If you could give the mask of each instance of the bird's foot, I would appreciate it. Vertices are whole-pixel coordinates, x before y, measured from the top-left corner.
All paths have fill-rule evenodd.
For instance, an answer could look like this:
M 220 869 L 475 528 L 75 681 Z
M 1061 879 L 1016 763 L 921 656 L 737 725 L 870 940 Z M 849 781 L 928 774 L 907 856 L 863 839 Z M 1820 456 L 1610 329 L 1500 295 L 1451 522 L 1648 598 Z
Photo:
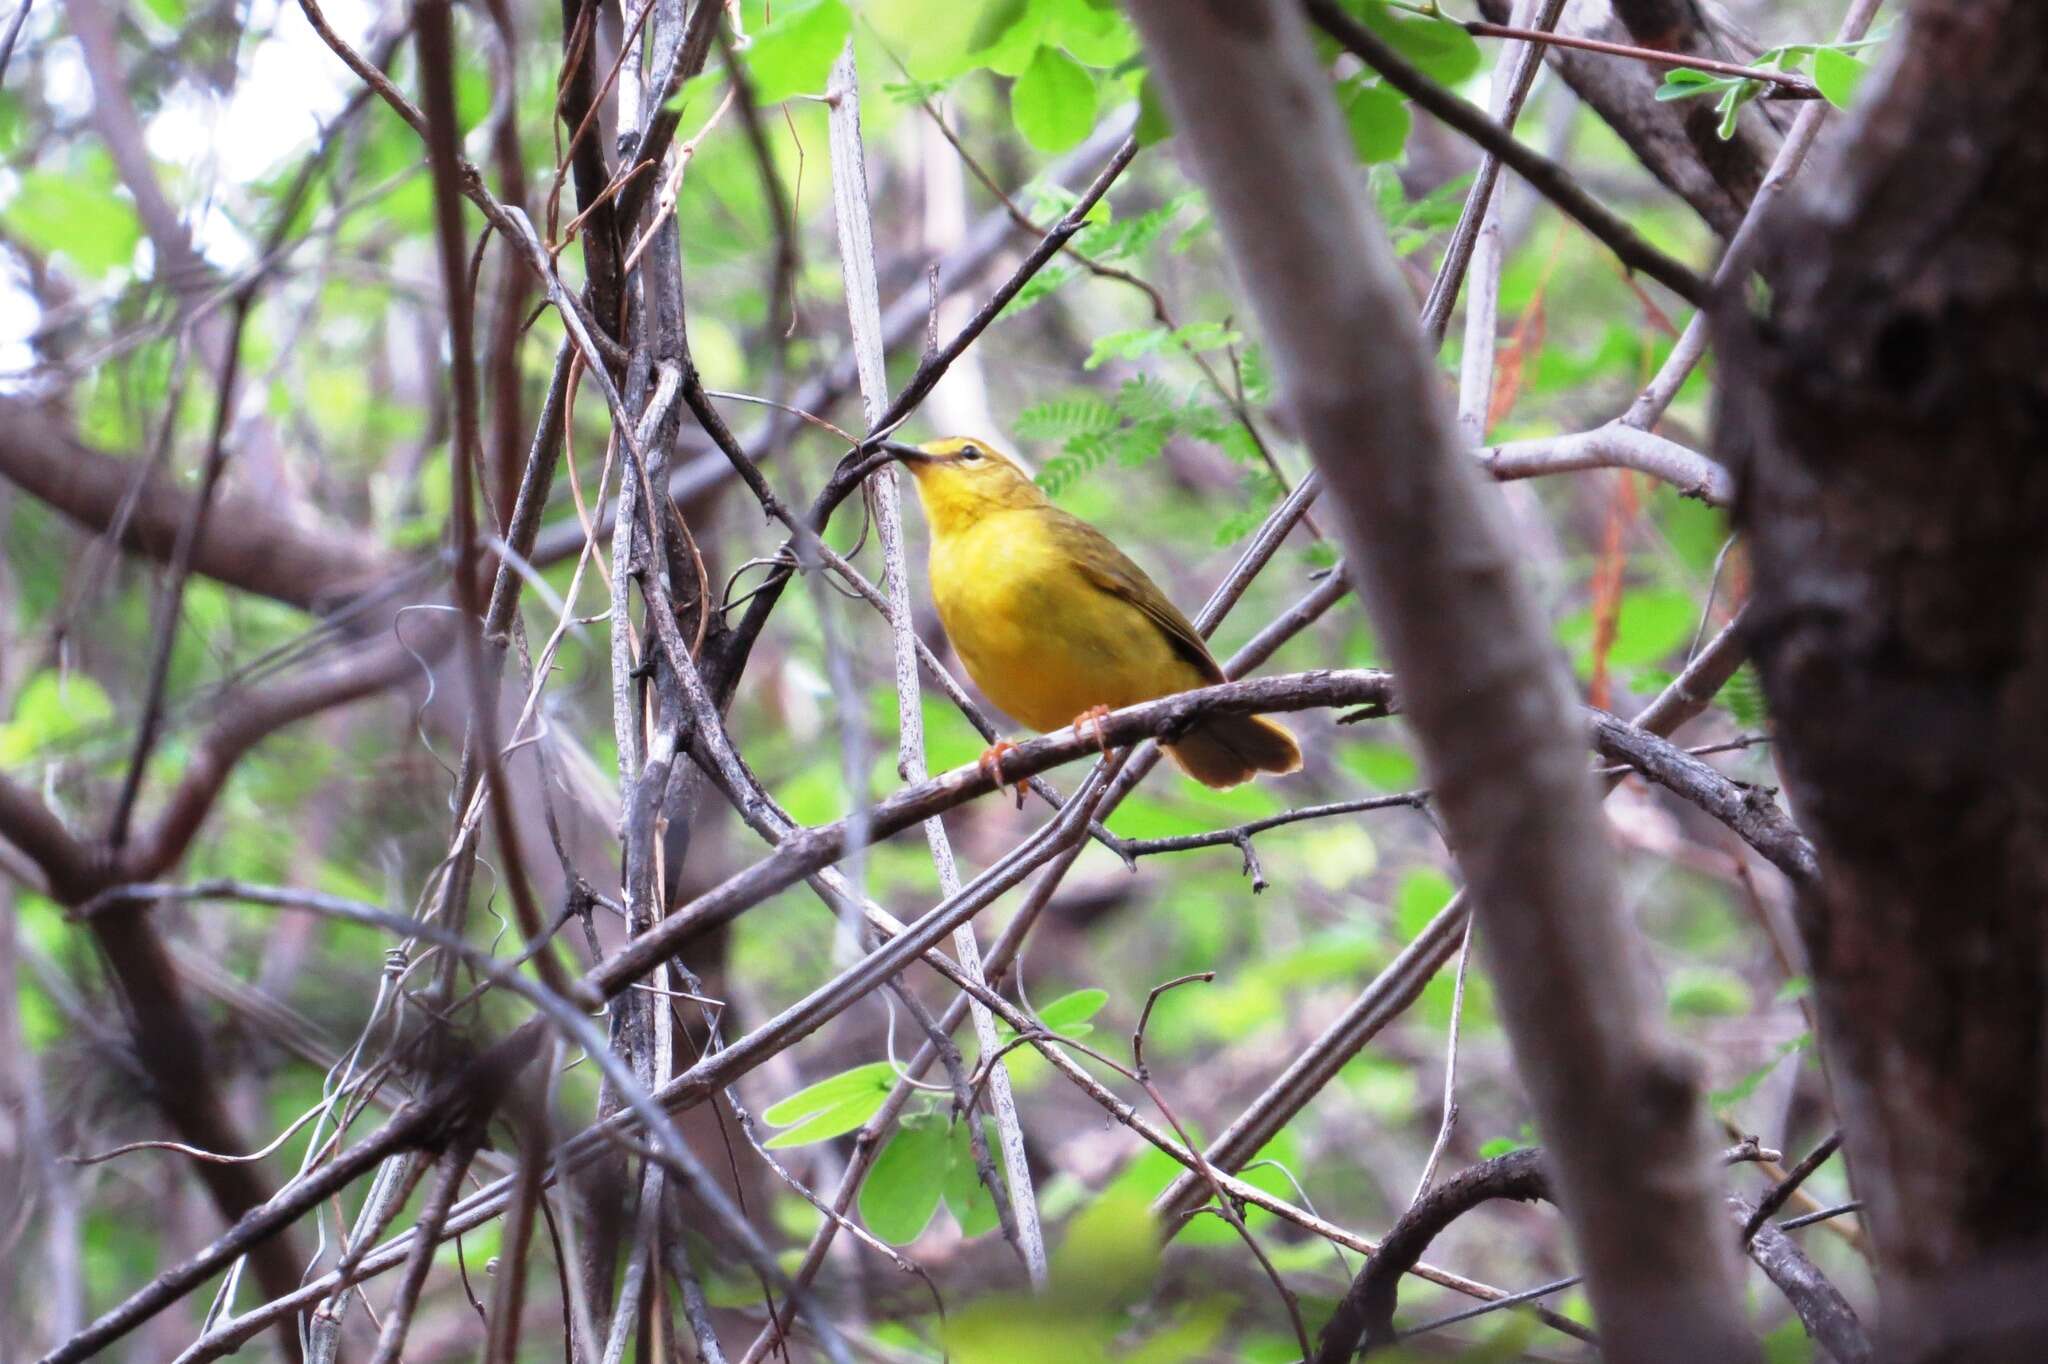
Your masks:
M 1104 719 L 1112 712 L 1108 705 L 1099 704 L 1090 707 L 1076 716 L 1072 722 L 1072 728 L 1078 733 L 1085 731 L 1091 732 L 1103 756 L 1109 756 L 1110 750 L 1103 724 Z
M 1002 769 L 1002 754 L 1018 749 L 1019 745 L 1007 740 L 999 740 L 981 754 L 977 765 L 984 775 L 988 776 L 998 791 L 1007 784 Z M 1015 785 L 1017 807 L 1021 809 L 1025 803 L 1026 787 L 1021 779 Z

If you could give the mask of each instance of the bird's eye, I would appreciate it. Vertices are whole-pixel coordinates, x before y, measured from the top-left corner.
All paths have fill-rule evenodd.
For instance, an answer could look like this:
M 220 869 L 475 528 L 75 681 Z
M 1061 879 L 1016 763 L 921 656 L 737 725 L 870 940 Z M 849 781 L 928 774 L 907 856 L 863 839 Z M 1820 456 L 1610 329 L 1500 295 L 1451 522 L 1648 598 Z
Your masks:
M 962 445 L 959 451 L 959 458 L 968 461 L 975 461 L 981 459 L 981 450 L 972 443 Z

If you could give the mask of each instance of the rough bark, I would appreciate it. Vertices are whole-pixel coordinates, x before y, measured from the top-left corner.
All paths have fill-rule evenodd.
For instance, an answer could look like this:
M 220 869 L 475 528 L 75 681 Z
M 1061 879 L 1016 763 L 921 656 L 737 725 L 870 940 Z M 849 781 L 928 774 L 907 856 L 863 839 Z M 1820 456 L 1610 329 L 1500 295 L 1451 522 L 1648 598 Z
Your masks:
M 1705 1135 L 1692 1074 L 1658 1034 L 1658 1007 L 1620 916 L 1604 831 L 1561 661 L 1519 577 L 1497 500 L 1458 443 L 1384 233 L 1375 223 L 1299 8 L 1285 0 L 1134 0 L 1132 8 L 1178 128 L 1176 143 L 1203 187 L 1272 352 L 1285 397 L 1327 483 L 1348 565 L 1404 683 L 1404 700 L 1471 893 L 1514 1053 L 1555 1156 L 1562 1203 L 1587 1272 L 1607 1359 L 1725 1364 L 1757 1357 L 1735 1299 L 1735 1261 L 1707 1172 Z
M 1755 317 L 1730 298 L 1717 321 L 1729 369 L 1721 403 L 1721 446 L 1741 475 L 1736 513 L 1756 566 L 1752 645 L 1774 713 L 1788 789 L 1819 851 L 1824 879 L 1800 901 L 1826 1050 L 1857 1192 L 1868 1201 L 1890 1356 L 1915 1361 L 2037 1359 L 2048 1313 L 2036 1286 L 2048 1253 L 2048 1082 L 2044 1082 L 2048 870 L 2048 461 L 2048 271 L 2048 129 L 2037 100 L 2048 66 L 2048 9 L 2024 0 L 1922 0 L 1893 44 L 1893 71 L 1836 159 L 1769 232 L 1762 268 L 1771 287 L 1768 312 Z

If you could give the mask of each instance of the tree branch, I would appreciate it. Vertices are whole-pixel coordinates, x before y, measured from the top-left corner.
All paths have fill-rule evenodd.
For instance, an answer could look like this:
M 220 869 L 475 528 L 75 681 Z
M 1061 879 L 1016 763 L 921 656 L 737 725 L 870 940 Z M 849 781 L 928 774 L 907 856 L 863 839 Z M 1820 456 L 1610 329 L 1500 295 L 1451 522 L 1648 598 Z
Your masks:
M 1375 227 L 1300 11 L 1285 0 L 1193 6 L 1141 0 L 1132 8 L 1193 166 L 1269 340 L 1282 390 L 1338 505 L 1347 566 L 1404 681 L 1403 701 L 1478 910 L 1487 917 L 1480 935 L 1521 1074 L 1558 1157 L 1566 1209 L 1612 1358 L 1727 1361 L 1757 1357 L 1734 1296 L 1734 1261 L 1718 1238 L 1695 1077 L 1660 1034 L 1661 1000 L 1653 1000 L 1621 916 L 1603 826 L 1577 743 L 1563 671 L 1468 459 L 1461 459 L 1387 242 Z M 1327 0 L 1308 0 L 1319 21 L 1377 64 L 1385 46 Z

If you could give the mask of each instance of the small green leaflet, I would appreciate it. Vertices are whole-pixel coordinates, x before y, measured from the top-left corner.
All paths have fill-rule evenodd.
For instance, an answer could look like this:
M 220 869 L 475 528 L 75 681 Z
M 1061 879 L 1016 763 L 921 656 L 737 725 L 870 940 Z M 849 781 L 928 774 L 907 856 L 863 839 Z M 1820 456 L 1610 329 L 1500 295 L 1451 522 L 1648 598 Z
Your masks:
M 766 106 L 798 95 L 820 93 L 851 28 L 851 16 L 843 0 L 818 0 L 814 3 L 779 5 L 774 20 L 753 33 L 744 58 L 756 85 L 755 99 Z
M 1220 323 L 1204 321 L 1187 324 L 1171 331 L 1158 327 L 1146 327 L 1114 332 L 1098 338 L 1084 364 L 1084 369 L 1093 370 L 1112 360 L 1136 360 L 1153 354 L 1173 344 L 1197 352 L 1220 349 L 1242 343 L 1242 334 Z
M 1826 99 L 1837 108 L 1847 109 L 1869 69 L 1867 63 L 1839 49 L 1825 47 L 1814 54 L 1813 81 Z
M 1191 192 L 1170 198 L 1157 208 L 1132 218 L 1112 221 L 1104 217 L 1091 220 L 1075 242 L 1076 247 L 1086 255 L 1108 261 L 1134 259 L 1148 249 L 1167 231 L 1182 212 L 1197 201 L 1198 196 Z
M 1012 119 L 1020 134 L 1038 150 L 1052 154 L 1069 149 L 1085 138 L 1096 120 L 1097 96 L 1094 78 L 1087 69 L 1058 49 L 1042 46 L 1010 90 Z
M 1079 1039 L 1093 1032 L 1092 1018 L 1107 1002 L 1108 992 L 1098 988 L 1085 988 L 1060 997 L 1038 1010 L 1037 1021 L 1048 1031 Z M 998 1037 L 1006 1042 L 1017 1035 L 1006 1024 L 997 1021 Z
M 874 1235 L 891 1245 L 907 1245 L 922 1235 L 943 1199 L 966 1238 L 984 1234 L 999 1224 L 999 1213 L 974 1164 L 970 1131 L 965 1123 L 949 1121 L 937 1111 L 929 1110 L 906 1117 L 881 1151 L 862 1186 L 857 1204 L 863 1221 Z M 998 1140 L 992 1122 L 983 1118 L 983 1133 L 993 1153 Z
M 1142 146 L 1150 146 L 1169 139 L 1173 133 L 1173 128 L 1155 79 L 1149 71 L 1141 79 L 1139 90 L 1139 118 L 1133 134 Z
M 1821 94 L 1836 107 L 1846 108 L 1869 67 L 1852 53 L 1884 41 L 1888 33 L 1881 31 L 1862 41 L 1834 44 L 1791 44 L 1765 50 L 1751 65 L 1756 69 L 1774 69 L 1789 73 L 1802 71 L 1810 60 L 1813 64 L 1812 81 Z M 1752 78 L 1714 74 L 1684 66 L 1666 72 L 1655 98 L 1666 102 L 1718 94 L 1716 108 L 1721 116 L 1717 131 L 1722 140 L 1732 139 L 1741 107 L 1765 93 L 1766 83 Z
M 80 671 L 45 670 L 34 675 L 16 697 L 13 718 L 0 726 L 0 759 L 11 766 L 28 762 L 31 757 L 91 734 L 112 721 L 116 712 L 106 692 L 96 680 Z
M 1172 398 L 1157 381 L 1141 375 L 1125 382 L 1106 414 L 1096 409 L 1101 400 L 1081 395 L 1065 403 L 1041 404 L 1020 416 L 1017 429 L 1029 440 L 1031 431 L 1044 432 L 1040 439 L 1056 439 L 1055 432 L 1064 426 L 1063 454 L 1046 461 L 1036 481 L 1053 496 L 1110 458 L 1126 466 L 1137 465 L 1157 454 L 1176 427 Z
M 1780 1045 L 1765 1063 L 1743 1076 L 1726 1089 L 1716 1091 L 1709 1095 L 1709 1106 L 1716 1110 L 1726 1109 L 1749 1098 L 1786 1057 L 1802 1050 L 1811 1040 L 1811 1032 L 1803 1032 L 1797 1036 Z
M 1404 98 L 1391 89 L 1369 78 L 1355 77 L 1339 86 L 1338 93 L 1355 152 L 1361 162 L 1369 165 L 1397 160 L 1400 156 L 1411 128 L 1411 115 Z
M 883 1061 L 857 1067 L 822 1080 L 776 1103 L 763 1112 L 762 1117 L 769 1125 L 789 1128 L 766 1141 L 765 1146 L 772 1149 L 808 1144 L 834 1137 L 856 1129 L 878 1112 L 897 1080 L 897 1070 L 891 1062 Z
M 1039 403 L 1025 409 L 1014 419 L 1012 430 L 1020 441 L 1065 441 L 1077 436 L 1098 434 L 1114 429 L 1120 421 L 1116 408 L 1109 402 L 1091 395 L 1080 394 L 1070 398 Z
M 1477 72 L 1483 59 L 1477 42 L 1459 23 L 1443 15 L 1433 16 L 1418 15 L 1382 0 L 1370 0 L 1356 8 L 1364 24 L 1435 81 L 1448 86 L 1458 86 Z
M 1007 320 L 1027 310 L 1062 287 L 1080 273 L 1080 267 L 1064 263 L 1047 265 L 1023 285 L 999 314 L 998 320 Z
M 935 1113 L 906 1117 L 877 1157 L 862 1185 L 858 1202 L 862 1220 L 876 1237 L 892 1245 L 907 1245 L 921 1235 L 941 1201 L 951 1151 L 947 1122 Z
M 967 48 L 969 52 L 979 52 L 993 45 L 1021 19 L 1029 7 L 1027 0 L 994 0 L 985 5 L 968 37 Z

